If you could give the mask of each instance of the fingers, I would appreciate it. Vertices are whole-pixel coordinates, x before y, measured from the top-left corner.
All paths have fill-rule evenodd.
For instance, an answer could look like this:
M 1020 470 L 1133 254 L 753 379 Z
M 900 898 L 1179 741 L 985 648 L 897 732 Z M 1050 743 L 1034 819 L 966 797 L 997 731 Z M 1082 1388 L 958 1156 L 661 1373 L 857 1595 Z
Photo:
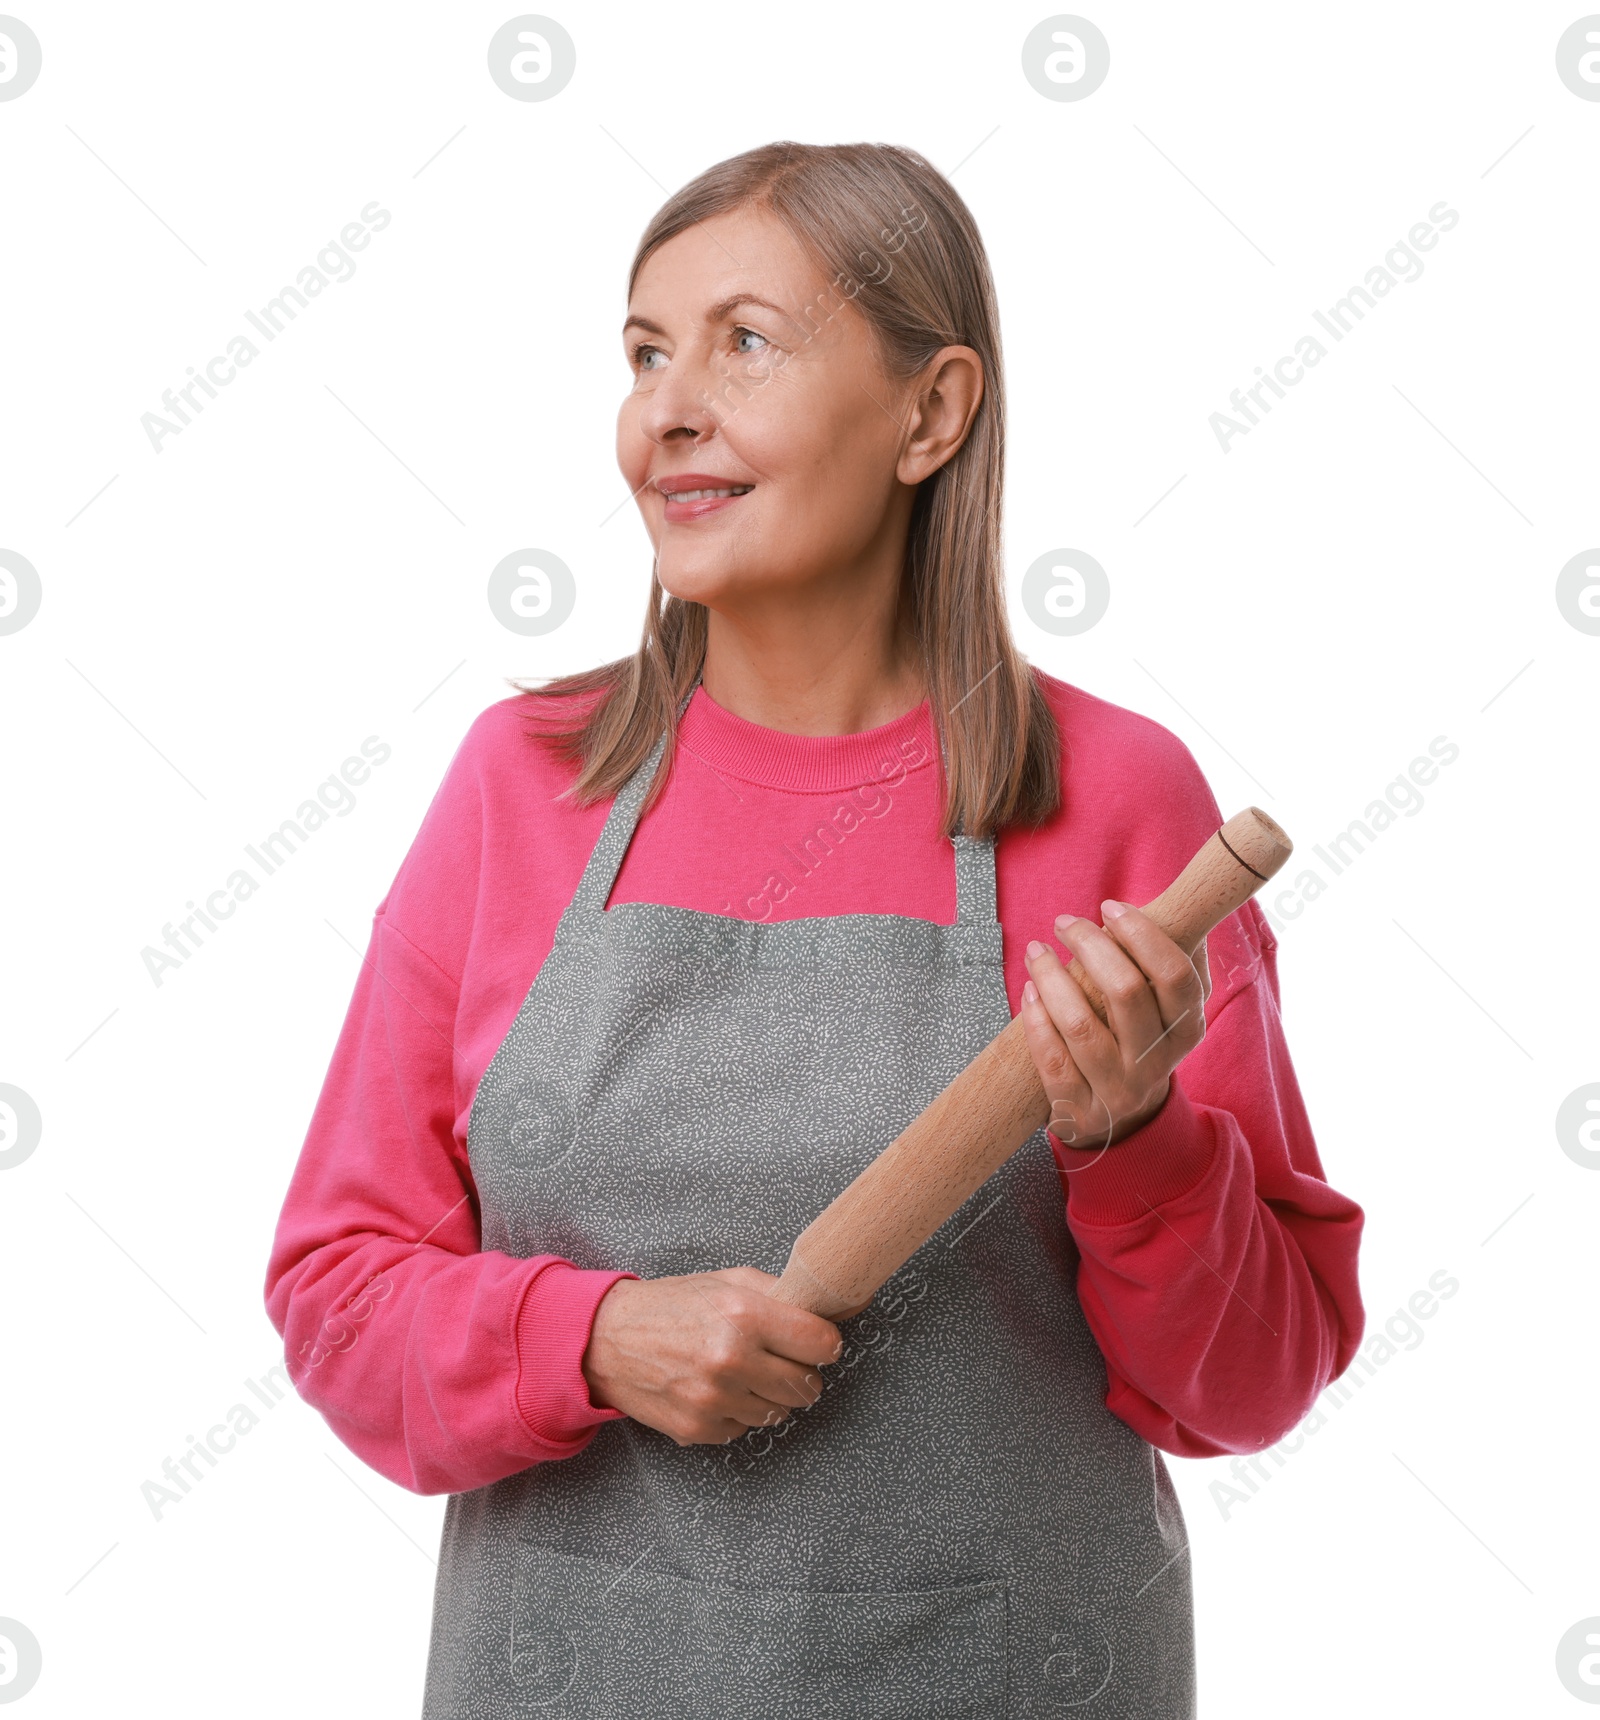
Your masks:
M 1106 901 L 1104 928 L 1071 914 L 1057 918 L 1057 934 L 1076 959 L 1071 967 L 1040 941 L 1030 942 L 1025 960 L 1030 976 L 1019 1011 L 1024 1032 L 1051 1106 L 1050 1129 L 1064 1144 L 1090 1150 L 1110 1144 L 1157 1110 L 1167 1094 L 1170 1071 L 1205 1035 L 1204 1007 L 1211 983 L 1203 938 L 1193 957 L 1141 910 L 1119 901 Z M 1106 1021 L 1102 1022 L 1089 1006 L 1078 977 L 1097 986 L 1105 999 Z
M 695 1436 L 698 1440 L 723 1443 L 752 1427 L 773 1426 L 787 1419 L 795 1410 L 810 1408 L 822 1394 L 823 1379 L 819 1368 L 805 1366 L 763 1347 L 755 1331 L 757 1310 L 737 1310 L 744 1315 L 745 1336 L 736 1339 L 718 1332 L 708 1335 L 696 1369 L 697 1376 L 685 1394 L 702 1431 Z
M 1066 975 L 1067 990 L 1059 987 L 1052 975 L 1050 981 L 1053 1008 L 1047 1006 L 1034 973 L 1045 974 L 1045 946 L 1031 942 L 1027 959 L 1031 979 L 1023 987 L 1019 1012 L 1025 1036 L 1048 1097 L 1054 1102 L 1059 1099 L 1086 1099 L 1091 1090 L 1062 1035 L 1062 1026 L 1076 1020 L 1083 1035 L 1106 1031 L 1094 1017 L 1074 979 Z
M 1102 907 L 1107 921 L 1103 930 L 1080 918 L 1065 915 L 1057 922 L 1058 936 L 1071 948 L 1105 995 L 1108 1020 L 1120 1047 L 1119 1065 L 1128 1069 L 1142 1062 L 1170 1032 L 1177 1042 L 1167 1050 L 1182 1056 L 1203 1034 L 1203 989 L 1194 963 L 1175 941 L 1139 909 L 1109 900 Z
M 1079 916 L 1063 915 L 1056 920 L 1056 936 L 1070 949 L 1104 996 L 1108 1026 L 1107 1037 L 1119 1049 L 1095 1059 L 1096 1067 L 1089 1070 L 1091 1078 L 1102 1069 L 1108 1074 L 1158 1039 L 1164 1026 L 1149 980 L 1136 959 L 1112 933 Z M 1115 924 L 1107 905 L 1107 926 Z
M 1047 1070 L 1041 1070 L 1047 1093 L 1053 1098 L 1068 1096 L 1067 1090 L 1081 1082 L 1085 1092 L 1102 1084 L 1123 1066 L 1115 1031 L 1118 1017 L 1112 1014 L 1110 1027 L 1100 1021 L 1089 1005 L 1075 977 L 1054 950 L 1036 940 L 1027 945 L 1026 966 L 1059 1043 L 1053 1062 L 1060 1064 L 1063 1050 L 1073 1068 L 1061 1067 L 1054 1083 L 1060 1091 L 1053 1091 Z M 1073 948 L 1091 979 L 1106 989 L 1102 975 L 1112 962 L 1102 950 L 1095 950 L 1092 966 L 1078 951 L 1088 941 L 1074 933 Z M 1110 939 L 1096 932 L 1102 944 L 1109 946 L 1117 963 L 1131 965 Z M 1063 916 L 1058 922 L 1058 934 L 1068 943 L 1068 932 L 1061 929 L 1072 916 Z M 1047 1054 L 1052 1050 L 1041 1028 Z
M 724 1274 L 730 1278 L 737 1277 L 740 1282 L 747 1282 L 769 1293 L 772 1286 L 780 1282 L 779 1277 L 750 1267 L 724 1268 Z M 825 1317 L 835 1322 L 853 1317 L 868 1307 L 874 1298 L 870 1295 L 854 1306 Z
M 838 1359 L 844 1343 L 835 1323 L 811 1312 L 774 1299 L 768 1289 L 779 1280 L 754 1268 L 734 1267 L 705 1275 L 720 1281 L 724 1287 L 718 1293 L 718 1303 L 732 1323 L 763 1349 L 796 1363 L 818 1366 Z
M 748 1389 L 729 1412 L 753 1425 L 760 1425 L 784 1419 L 794 1411 L 812 1407 L 822 1395 L 824 1384 L 820 1370 L 804 1368 L 777 1358 L 767 1358 L 764 1362 L 747 1370 L 744 1377 Z
M 779 1426 L 795 1412 L 790 1407 L 771 1403 L 747 1393 L 720 1420 L 706 1426 L 700 1435 L 682 1443 L 728 1443 L 743 1436 L 753 1428 Z
M 776 1276 L 752 1267 L 743 1265 L 719 1270 L 713 1275 L 745 1287 L 766 1291 L 779 1280 Z
M 1102 904 L 1108 936 L 1123 947 L 1137 964 L 1145 998 L 1153 997 L 1160 1024 L 1151 1038 L 1135 1042 L 1134 1061 L 1141 1061 L 1154 1049 L 1157 1042 L 1170 1034 L 1176 1044 L 1168 1049 L 1174 1061 L 1203 1036 L 1205 991 L 1195 961 L 1159 926 L 1141 910 L 1129 904 L 1109 900 Z M 1204 938 L 1198 947 L 1203 953 Z
M 1088 1150 L 1108 1144 L 1114 1120 L 1078 1064 L 1059 1029 L 1064 1028 L 1079 1052 L 1088 1057 L 1086 1043 L 1110 1034 L 1090 1009 L 1070 970 L 1063 970 L 1067 991 L 1056 999 L 1056 1018 L 1048 1011 L 1033 979 L 1024 986 L 1020 1012 L 1025 1036 L 1051 1106 L 1048 1127 L 1065 1144 Z M 1029 966 L 1042 968 L 1043 945 L 1031 944 Z
M 821 1364 L 836 1358 L 843 1344 L 833 1323 L 774 1300 L 767 1289 L 775 1279 L 748 1267 L 656 1279 L 621 1279 L 600 1303 L 583 1364 L 592 1399 L 659 1430 L 679 1444 L 724 1443 L 752 1427 L 771 1425 L 816 1402 L 822 1388 Z

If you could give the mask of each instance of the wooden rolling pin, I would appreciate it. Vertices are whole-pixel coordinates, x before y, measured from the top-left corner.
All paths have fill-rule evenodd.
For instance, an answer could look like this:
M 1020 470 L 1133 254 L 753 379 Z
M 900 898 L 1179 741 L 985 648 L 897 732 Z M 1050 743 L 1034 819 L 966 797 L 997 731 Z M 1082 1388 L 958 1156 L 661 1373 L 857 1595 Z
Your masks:
M 1015 1018 L 795 1240 L 784 1272 L 770 1294 L 830 1319 L 861 1309 L 892 1274 L 1050 1117 L 1050 1109 L 1019 1019 Z M 1143 910 L 1191 957 L 1208 933 L 1247 901 L 1283 865 L 1293 846 L 1276 821 L 1252 806 L 1230 819 L 1205 842 L 1180 876 Z M 1068 967 L 1099 1019 L 1106 1021 L 1105 997 L 1076 959 Z

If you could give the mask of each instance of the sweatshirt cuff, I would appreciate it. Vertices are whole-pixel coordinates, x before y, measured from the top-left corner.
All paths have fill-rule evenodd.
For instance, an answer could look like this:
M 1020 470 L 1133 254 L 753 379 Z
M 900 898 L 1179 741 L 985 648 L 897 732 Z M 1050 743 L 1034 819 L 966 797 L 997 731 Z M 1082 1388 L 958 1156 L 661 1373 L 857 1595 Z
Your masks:
M 1068 1218 L 1087 1224 L 1108 1226 L 1128 1223 L 1195 1188 L 1211 1169 L 1217 1150 L 1217 1134 L 1182 1088 L 1175 1072 L 1170 1078 L 1168 1096 L 1157 1114 L 1122 1140 L 1095 1153 L 1063 1145 L 1052 1132 L 1046 1135 L 1067 1189 Z
M 534 1436 L 547 1446 L 564 1447 L 563 1456 L 576 1455 L 603 1422 L 622 1418 L 624 1411 L 592 1404 L 582 1366 L 599 1303 L 619 1278 L 638 1278 L 627 1270 L 584 1270 L 558 1257 L 541 1268 L 532 1278 L 516 1318 L 515 1336 L 518 1370 L 515 1400 L 518 1411 Z

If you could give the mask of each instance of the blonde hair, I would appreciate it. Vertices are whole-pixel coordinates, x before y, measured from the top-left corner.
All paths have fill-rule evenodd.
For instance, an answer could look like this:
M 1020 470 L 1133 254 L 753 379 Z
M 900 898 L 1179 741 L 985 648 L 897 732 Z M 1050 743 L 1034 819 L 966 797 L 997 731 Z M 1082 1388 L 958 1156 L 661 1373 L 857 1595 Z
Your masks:
M 916 375 L 944 345 L 970 346 L 983 361 L 984 393 L 967 438 L 956 454 L 918 487 L 909 526 L 904 587 L 920 644 L 931 718 L 943 752 L 943 834 L 990 835 L 1009 822 L 1041 823 L 1060 805 L 1059 734 L 1041 684 L 1012 639 L 1005 604 L 1000 519 L 1004 448 L 1004 393 L 997 308 L 987 256 L 972 214 L 946 178 L 917 152 L 888 144 L 811 145 L 777 141 L 713 165 L 667 200 L 640 239 L 628 278 L 630 295 L 643 264 L 659 247 L 694 223 L 737 208 L 756 207 L 779 219 L 855 304 L 872 330 L 886 371 L 898 377 Z M 630 656 L 538 685 L 512 680 L 517 690 L 576 701 L 577 709 L 528 711 L 529 727 L 565 761 L 582 767 L 566 793 L 582 805 L 613 796 L 665 733 L 667 748 L 643 807 L 657 799 L 671 771 L 679 709 L 702 671 L 708 633 L 708 609 L 667 595 L 654 572 L 641 646 Z

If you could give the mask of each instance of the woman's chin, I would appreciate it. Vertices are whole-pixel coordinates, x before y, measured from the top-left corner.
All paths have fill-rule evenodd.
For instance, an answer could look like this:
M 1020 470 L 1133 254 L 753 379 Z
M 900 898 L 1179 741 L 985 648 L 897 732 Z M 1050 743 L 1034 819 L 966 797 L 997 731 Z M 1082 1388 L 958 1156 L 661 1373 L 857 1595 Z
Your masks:
M 712 569 L 701 566 L 690 569 L 661 565 L 658 561 L 656 575 L 663 588 L 669 595 L 682 601 L 698 603 L 714 608 L 733 597 L 738 586 L 731 570 Z

